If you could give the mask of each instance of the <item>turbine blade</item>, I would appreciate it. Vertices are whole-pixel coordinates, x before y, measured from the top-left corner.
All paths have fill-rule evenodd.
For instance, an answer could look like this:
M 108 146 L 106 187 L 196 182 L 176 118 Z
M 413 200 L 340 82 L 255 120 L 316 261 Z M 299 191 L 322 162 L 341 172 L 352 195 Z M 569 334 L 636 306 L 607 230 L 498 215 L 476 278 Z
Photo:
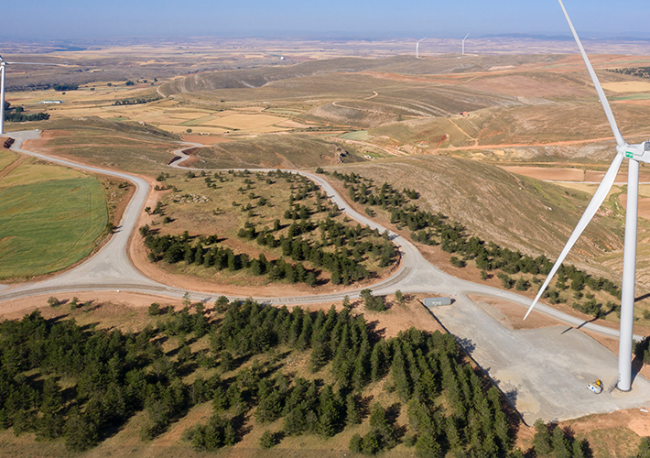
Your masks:
M 570 237 L 567 243 L 558 258 L 552 269 L 527 312 L 523 320 L 525 320 L 533 309 L 555 274 L 573 246 L 593 217 L 601 205 L 614 183 L 617 174 L 623 160 L 622 154 L 617 154 L 584 213 Z
M 615 119 L 601 85 L 583 47 L 578 35 L 562 2 L 562 0 L 558 0 L 580 51 L 590 76 L 597 92 L 615 138 L 618 146 L 622 147 L 625 146 L 625 142 L 617 126 Z

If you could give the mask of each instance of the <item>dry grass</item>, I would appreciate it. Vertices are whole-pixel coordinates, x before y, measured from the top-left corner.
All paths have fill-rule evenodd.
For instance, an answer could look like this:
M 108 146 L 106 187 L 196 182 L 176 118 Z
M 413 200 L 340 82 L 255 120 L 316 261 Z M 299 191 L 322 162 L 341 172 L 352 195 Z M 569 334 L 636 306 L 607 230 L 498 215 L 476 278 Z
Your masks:
M 268 134 L 245 138 L 234 139 L 230 142 L 213 144 L 209 147 L 203 148 L 196 152 L 197 160 L 193 167 L 208 168 L 282 168 L 290 169 L 301 168 L 311 168 L 338 163 L 337 151 L 338 145 L 326 137 L 305 134 L 279 135 Z M 346 163 L 364 160 L 353 154 L 349 154 L 342 158 Z
M 26 147 L 52 155 L 70 158 L 75 161 L 133 172 L 156 174 L 167 169 L 166 164 L 174 157 L 169 153 L 180 146 L 177 142 L 179 138 L 167 132 L 160 131 L 153 127 L 135 124 L 117 123 L 94 118 L 89 119 L 48 121 L 40 123 L 35 126 L 45 130 L 40 140 L 31 140 L 26 143 Z
M 287 237 L 289 227 L 293 221 L 284 218 L 284 213 L 289 207 L 289 198 L 294 192 L 289 187 L 299 188 L 297 179 L 290 186 L 284 178 L 269 177 L 266 173 L 241 177 L 221 172 L 226 181 L 220 182 L 208 174 L 211 181 L 216 181 L 217 189 L 207 187 L 203 177 L 189 179 L 179 174 L 165 180 L 164 185 L 178 189 L 161 195 L 164 215 L 173 221 L 165 224 L 162 215 L 152 217 L 150 225 L 160 235 L 167 234 L 180 235 L 186 230 L 192 237 L 218 235 L 221 244 L 230 247 L 236 252 L 247 253 L 251 258 L 257 258 L 262 252 L 270 261 L 282 257 L 281 247 L 271 248 L 238 237 L 238 231 L 248 222 L 254 224 L 258 232 L 267 227 L 276 239 L 283 235 Z M 261 286 L 274 286 L 267 276 L 252 276 L 247 269 L 231 272 L 224 270 L 219 272 L 214 269 L 181 262 L 171 265 L 161 262 L 147 267 L 154 270 L 161 269 L 170 274 L 197 277 L 214 285 L 235 285 L 249 289 Z M 326 270 L 314 268 L 320 273 L 317 278 L 325 283 L 313 289 L 304 285 L 278 285 L 277 294 L 289 294 L 287 288 L 298 288 L 304 294 L 328 291 L 339 288 L 328 282 L 330 275 Z M 327 200 L 322 200 L 323 212 L 316 213 L 316 198 L 309 197 L 294 203 L 306 206 L 314 212 L 309 218 L 317 224 L 328 217 L 326 210 L 330 205 Z M 376 272 L 373 282 L 390 272 L 395 266 L 380 267 L 377 259 L 369 254 L 364 257 L 363 265 L 371 272 Z M 316 243 L 321 241 L 320 232 L 316 230 L 302 235 L 304 240 Z M 346 225 L 357 226 L 354 221 L 348 223 L 344 214 L 338 214 L 333 220 Z M 382 241 L 374 235 L 361 238 L 376 243 Z M 280 221 L 280 230 L 273 231 L 275 219 Z M 202 200 L 184 199 L 184 195 L 198 196 Z M 254 208 L 249 212 L 241 209 L 249 203 Z M 263 206 L 258 204 L 262 197 L 269 203 Z M 306 267 L 313 268 L 309 262 L 305 261 Z M 251 181 L 249 190 L 245 180 Z M 325 247 L 325 251 L 331 251 L 333 247 Z M 267 177 L 271 179 L 271 184 L 266 182 Z M 255 294 L 263 294 L 258 289 Z
M 258 129 L 269 127 L 277 123 L 285 120 L 285 118 L 261 114 L 251 114 L 236 113 L 232 114 L 228 114 L 224 116 L 220 116 L 212 121 L 205 123 L 209 125 L 221 126 L 232 129 L 254 132 Z
M 611 82 L 602 84 L 603 88 L 609 91 L 618 93 L 643 92 L 650 92 L 650 83 L 641 81 L 623 81 L 619 82 Z
M 353 171 L 380 184 L 387 181 L 397 189 L 414 188 L 422 195 L 416 204 L 424 209 L 445 214 L 453 221 L 459 222 L 468 228 L 468 232 L 489 241 L 537 255 L 545 252 L 551 257 L 562 246 L 588 203 L 589 196 L 579 192 L 570 192 L 556 185 L 514 175 L 494 166 L 453 158 L 430 156 L 420 156 L 416 158 L 394 159 L 371 163 L 357 164 L 329 168 L 346 174 Z M 600 240 L 598 246 L 582 239 L 574 253 L 574 259 L 579 259 L 588 254 L 598 254 L 621 246 L 618 222 L 602 218 L 599 225 L 589 226 L 586 237 Z M 338 185 L 337 180 L 330 180 L 333 184 Z
M 545 98 L 578 97 L 591 96 L 590 89 L 585 87 L 582 83 L 570 77 L 552 72 L 519 73 L 518 69 L 509 69 L 518 72 L 514 75 L 501 75 L 475 79 L 463 84 L 467 87 L 493 93 L 498 93 L 512 95 L 520 97 Z
M 549 181 L 584 181 L 585 174 L 585 170 L 576 168 L 545 167 L 547 168 L 527 166 L 501 166 L 504 170 L 521 175 L 526 176 L 540 180 Z

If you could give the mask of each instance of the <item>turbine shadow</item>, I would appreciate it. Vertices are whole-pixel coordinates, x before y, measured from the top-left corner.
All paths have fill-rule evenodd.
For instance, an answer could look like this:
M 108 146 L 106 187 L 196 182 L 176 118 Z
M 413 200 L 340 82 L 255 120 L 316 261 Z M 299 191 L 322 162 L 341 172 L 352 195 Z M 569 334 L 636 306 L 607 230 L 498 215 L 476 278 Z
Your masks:
M 636 298 L 635 299 L 635 303 L 641 301 L 645 299 L 650 298 L 650 293 L 646 293 L 648 294 L 645 294 Z

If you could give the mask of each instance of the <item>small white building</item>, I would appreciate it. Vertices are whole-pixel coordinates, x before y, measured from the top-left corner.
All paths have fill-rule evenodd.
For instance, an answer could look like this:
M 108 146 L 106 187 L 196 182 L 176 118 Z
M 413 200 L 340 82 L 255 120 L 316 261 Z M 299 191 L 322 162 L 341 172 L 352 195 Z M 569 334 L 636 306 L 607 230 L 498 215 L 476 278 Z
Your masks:
M 61 104 L 65 102 L 62 100 L 46 100 L 41 103 L 46 104 Z

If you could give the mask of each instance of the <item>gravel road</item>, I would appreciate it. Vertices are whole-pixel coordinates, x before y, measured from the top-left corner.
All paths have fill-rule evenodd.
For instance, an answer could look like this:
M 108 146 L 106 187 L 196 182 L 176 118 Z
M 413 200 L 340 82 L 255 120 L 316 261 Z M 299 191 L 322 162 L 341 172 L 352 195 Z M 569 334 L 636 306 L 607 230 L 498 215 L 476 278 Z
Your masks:
M 614 354 L 575 328 L 585 329 L 610 337 L 618 337 L 618 331 L 579 319 L 539 303 L 536 310 L 569 325 L 538 329 L 514 331 L 504 327 L 468 298 L 471 294 L 501 298 L 528 308 L 532 300 L 512 292 L 456 278 L 431 265 L 409 241 L 398 235 L 388 232 L 402 254 L 402 265 L 392 276 L 371 287 L 375 295 L 393 294 L 398 289 L 405 293 L 428 293 L 449 296 L 456 302 L 450 307 L 439 307 L 434 316 L 456 337 L 458 341 L 500 388 L 529 425 L 539 417 L 547 421 L 574 418 L 590 414 L 610 412 L 622 408 L 648 406 L 650 402 L 650 383 L 637 374 L 631 393 L 606 392 L 596 397 L 586 390 L 586 384 L 598 377 L 609 383 L 611 378 L 616 376 L 616 358 Z M 127 256 L 128 238 L 134 229 L 149 191 L 149 184 L 141 178 L 125 173 L 87 166 L 21 149 L 25 140 L 40 138 L 40 131 L 10 133 L 15 140 L 13 150 L 51 162 L 127 180 L 135 184 L 136 191 L 124 214 L 123 219 L 108 243 L 92 257 L 73 269 L 40 282 L 13 286 L 0 284 L 0 302 L 14 298 L 77 291 L 130 291 L 179 298 L 188 292 L 193 300 L 212 301 L 219 295 L 197 291 L 188 291 L 167 286 L 147 278 L 134 268 Z M 342 300 L 345 295 L 354 298 L 359 297 L 360 289 L 340 293 L 284 297 L 255 297 L 258 301 L 270 304 L 307 304 Z M 351 218 L 382 232 L 386 229 L 350 208 L 323 176 L 302 171 L 292 171 L 306 176 L 318 183 L 333 201 Z M 174 152 L 182 159 L 172 162 L 171 167 L 178 167 L 184 160 L 183 147 Z

